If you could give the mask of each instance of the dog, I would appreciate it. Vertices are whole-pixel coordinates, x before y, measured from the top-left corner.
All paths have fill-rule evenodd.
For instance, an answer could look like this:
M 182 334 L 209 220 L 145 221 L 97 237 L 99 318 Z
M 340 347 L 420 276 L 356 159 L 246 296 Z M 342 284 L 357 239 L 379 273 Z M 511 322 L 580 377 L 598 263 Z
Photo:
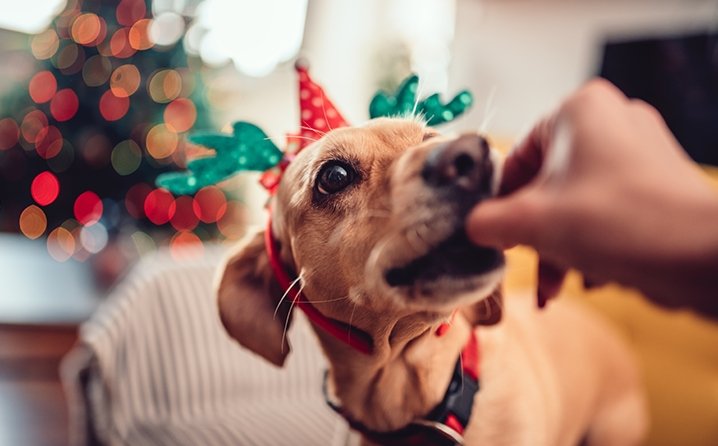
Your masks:
M 571 445 L 639 445 L 648 423 L 638 370 L 627 347 L 605 323 L 570 301 L 557 301 L 540 311 L 528 296 L 500 297 L 505 258 L 500 251 L 472 245 L 465 234 L 463 221 L 471 208 L 498 191 L 501 159 L 480 134 L 446 137 L 413 118 L 378 118 L 360 126 L 335 129 L 300 152 L 288 166 L 271 204 L 271 224 L 266 233 L 256 233 L 229 255 L 218 280 L 217 294 L 221 321 L 232 338 L 279 367 L 291 349 L 285 335 L 295 300 L 285 295 L 290 287 L 328 324 L 354 338 L 354 344 L 314 322 L 314 330 L 330 365 L 324 382 L 328 402 L 362 433 L 364 444 Z M 426 418 L 446 401 L 466 354 L 480 357 L 480 376 L 469 398 L 449 409 L 463 413 L 465 424 L 446 430 L 446 423 Z M 278 264 L 296 281 L 280 287 L 276 278 Z M 397 434 L 419 432 L 418 443 L 402 442 Z M 461 370 L 459 390 L 467 389 L 470 378 Z

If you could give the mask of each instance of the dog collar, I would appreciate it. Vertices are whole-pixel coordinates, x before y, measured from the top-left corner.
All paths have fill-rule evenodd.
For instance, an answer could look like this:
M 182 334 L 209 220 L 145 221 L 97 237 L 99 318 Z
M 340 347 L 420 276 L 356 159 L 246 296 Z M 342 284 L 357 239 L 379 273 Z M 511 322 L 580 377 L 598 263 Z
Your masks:
M 480 387 L 479 383 L 480 359 L 478 339 L 473 330 L 458 359 L 450 382 L 442 400 L 426 417 L 412 421 L 409 425 L 397 430 L 386 432 L 373 431 L 347 414 L 342 407 L 331 400 L 327 387 L 328 373 L 325 373 L 323 392 L 327 404 L 347 421 L 351 428 L 359 432 L 369 441 L 386 446 L 411 446 L 428 445 L 451 446 L 464 444 L 464 431 L 468 424 L 471 416 L 475 396 Z
M 370 355 L 373 351 L 373 340 L 369 334 L 346 323 L 327 317 L 308 301 L 302 292 L 291 286 L 293 281 L 290 279 L 291 275 L 287 271 L 281 261 L 279 255 L 278 244 L 273 235 L 272 229 L 271 216 L 269 217 L 264 236 L 265 242 L 265 247 L 274 276 L 281 288 L 296 306 L 303 310 L 310 321 L 339 340 L 362 353 Z

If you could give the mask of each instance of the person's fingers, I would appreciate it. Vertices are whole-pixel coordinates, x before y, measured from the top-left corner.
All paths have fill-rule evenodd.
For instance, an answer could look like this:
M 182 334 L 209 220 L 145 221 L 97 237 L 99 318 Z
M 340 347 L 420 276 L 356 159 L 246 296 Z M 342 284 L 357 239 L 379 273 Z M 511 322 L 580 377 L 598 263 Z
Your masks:
M 544 308 L 548 300 L 556 296 L 559 292 L 562 286 L 567 270 L 552 263 L 547 261 L 543 258 L 539 258 L 538 269 L 537 303 L 539 308 Z
M 526 189 L 508 197 L 492 199 L 481 202 L 469 213 L 465 224 L 468 236 L 476 244 L 506 249 L 518 244 L 535 244 L 537 234 L 541 225 L 540 212 L 540 197 L 532 190 Z
M 514 147 L 507 157 L 504 162 L 499 195 L 506 195 L 514 192 L 527 184 L 537 175 L 540 170 L 553 135 L 556 116 L 550 116 L 539 121 L 525 137 L 518 143 Z

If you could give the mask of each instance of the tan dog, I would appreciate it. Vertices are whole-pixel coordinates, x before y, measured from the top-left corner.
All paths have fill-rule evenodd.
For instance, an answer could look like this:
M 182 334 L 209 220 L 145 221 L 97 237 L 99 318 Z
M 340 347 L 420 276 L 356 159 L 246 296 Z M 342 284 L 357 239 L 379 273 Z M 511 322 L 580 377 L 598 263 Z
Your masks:
M 328 391 L 349 418 L 374 431 L 395 431 L 426 415 L 442 400 L 456 363 L 471 330 L 476 330 L 481 348 L 481 388 L 474 399 L 472 414 L 464 435 L 467 445 L 577 445 L 583 438 L 591 445 L 633 445 L 639 443 L 647 426 L 643 397 L 633 359 L 619 339 L 599 320 L 566 302 L 554 302 L 544 311 L 537 311 L 533 300 L 512 296 L 503 309 L 498 291 L 503 271 L 503 255 L 497 251 L 472 246 L 465 237 L 462 224 L 469 209 L 496 189 L 498 167 L 486 141 L 478 135 L 465 135 L 455 139 L 444 138 L 415 120 L 376 119 L 361 127 L 336 129 L 301 152 L 288 167 L 272 205 L 272 228 L 284 267 L 299 274 L 304 294 L 323 315 L 369 334 L 374 347 L 371 355 L 361 354 L 321 329 L 314 329 L 329 360 Z M 290 348 L 283 335 L 292 302 L 279 302 L 283 294 L 272 273 L 262 237 L 259 233 L 229 258 L 218 289 L 221 318 L 229 333 L 246 347 L 281 366 Z M 448 320 L 455 309 L 462 310 L 444 336 L 435 335 L 437 327 Z

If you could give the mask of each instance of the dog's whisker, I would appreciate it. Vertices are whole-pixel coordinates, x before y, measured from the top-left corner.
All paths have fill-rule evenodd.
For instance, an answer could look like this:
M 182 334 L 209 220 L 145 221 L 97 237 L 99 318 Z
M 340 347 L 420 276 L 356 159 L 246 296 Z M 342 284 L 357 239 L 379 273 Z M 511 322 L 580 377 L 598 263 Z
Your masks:
M 325 300 L 312 300 L 311 302 L 312 304 L 325 303 L 336 302 L 350 299 L 348 295 L 340 298 Z
M 416 116 L 416 112 L 418 105 L 419 101 L 420 103 L 421 92 L 422 82 L 420 78 L 417 83 L 417 88 L 416 88 L 414 105 L 411 114 L 411 116 L 415 118 Z
M 324 132 L 315 128 L 305 125 L 300 125 L 300 129 L 303 129 L 311 131 L 321 135 L 322 137 L 326 135 L 326 132 Z M 307 124 L 306 121 L 301 121 L 305 124 Z
M 325 122 L 327 126 L 328 128 L 329 126 L 330 131 L 335 130 L 330 126 L 329 122 L 329 120 L 327 117 L 325 105 L 325 103 L 326 102 L 322 101 L 322 109 Z
M 349 326 L 353 326 L 353 319 L 355 311 L 357 306 L 357 302 L 355 301 L 353 304 L 352 310 L 350 314 L 349 325 Z M 351 340 L 351 331 L 350 329 L 347 333 L 347 338 L 349 343 Z
M 300 273 L 296 279 L 294 280 L 283 294 L 275 308 L 273 315 L 273 319 L 276 319 L 277 314 L 279 309 L 287 295 L 288 295 L 294 286 L 301 281 L 303 277 L 303 273 Z
M 318 141 L 318 139 L 313 138 L 305 136 L 299 135 L 292 135 L 293 138 L 295 138 L 307 140 L 314 142 Z M 281 139 L 281 137 L 273 136 L 268 136 L 263 140 L 270 140 L 277 139 Z
M 281 352 L 284 353 L 284 346 L 286 337 L 286 333 L 288 328 L 289 321 L 291 317 L 293 309 L 298 299 L 293 299 L 291 303 L 290 308 L 287 314 L 287 316 L 285 320 L 284 327 L 280 344 Z M 299 291 L 300 293 L 301 291 L 301 287 Z

